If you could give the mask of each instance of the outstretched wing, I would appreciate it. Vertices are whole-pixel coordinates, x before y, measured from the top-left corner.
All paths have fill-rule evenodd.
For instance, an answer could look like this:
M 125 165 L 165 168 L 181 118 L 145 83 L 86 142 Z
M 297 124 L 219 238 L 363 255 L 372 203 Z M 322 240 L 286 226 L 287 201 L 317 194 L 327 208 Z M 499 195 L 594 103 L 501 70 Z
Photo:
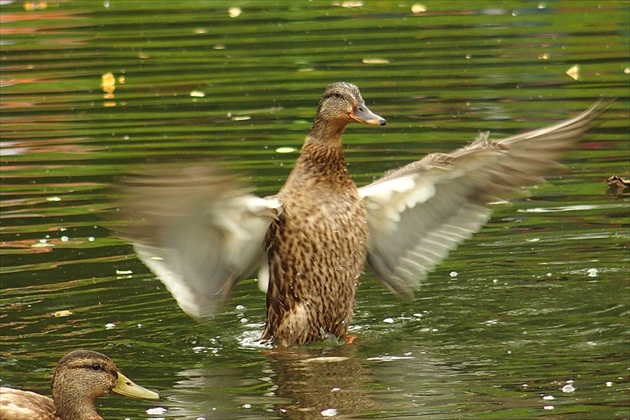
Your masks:
M 218 305 L 224 301 L 237 281 L 248 277 L 264 260 L 264 236 L 270 224 L 282 211 L 282 203 L 274 197 L 260 198 L 250 193 L 243 183 L 213 167 L 193 167 L 184 169 L 164 170 L 151 174 L 131 177 L 123 184 L 117 212 L 110 216 L 119 222 L 115 229 L 118 236 L 131 241 L 139 257 L 158 277 L 165 285 L 185 312 L 196 318 L 202 318 L 212 315 Z
M 575 117 L 557 124 L 497 141 L 490 141 L 486 132 L 469 145 L 448 154 L 431 154 L 420 160 L 390 172 L 374 182 L 358 189 L 367 209 L 370 236 L 368 262 L 389 288 L 401 298 L 412 298 L 414 290 L 433 268 L 445 258 L 452 249 L 476 232 L 488 219 L 491 211 L 485 206 L 489 201 L 506 196 L 524 186 L 540 183 L 548 175 L 561 166 L 557 161 L 558 157 L 577 143 L 593 121 L 607 109 L 611 102 L 599 102 Z

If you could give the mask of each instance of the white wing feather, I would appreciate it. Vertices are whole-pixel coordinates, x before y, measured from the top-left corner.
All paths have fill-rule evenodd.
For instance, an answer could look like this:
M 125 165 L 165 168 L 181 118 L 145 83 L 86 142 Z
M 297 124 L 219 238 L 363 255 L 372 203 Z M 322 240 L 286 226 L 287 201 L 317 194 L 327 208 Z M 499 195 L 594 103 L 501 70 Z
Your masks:
M 139 257 L 157 276 L 165 285 L 185 312 L 196 318 L 202 318 L 212 315 L 220 304 L 227 298 L 234 284 L 239 280 L 247 277 L 264 262 L 264 238 L 270 224 L 282 211 L 282 203 L 274 197 L 261 198 L 249 193 L 239 182 L 211 167 L 198 167 L 176 170 L 163 170 L 157 175 L 137 177 L 127 181 L 117 219 L 126 223 L 118 228 L 118 235 L 131 241 Z
M 611 102 L 600 102 L 573 118 L 551 126 L 498 141 L 489 141 L 486 132 L 469 145 L 448 154 L 433 154 L 389 173 L 373 183 L 358 189 L 367 210 L 370 237 L 368 262 L 389 288 L 401 298 L 410 298 L 428 273 L 447 256 L 449 252 L 474 233 L 488 220 L 491 211 L 485 207 L 487 202 L 514 192 L 523 187 L 544 181 L 543 176 L 548 175 L 562 166 L 555 160 L 577 143 L 590 126 L 591 122 L 607 109 Z

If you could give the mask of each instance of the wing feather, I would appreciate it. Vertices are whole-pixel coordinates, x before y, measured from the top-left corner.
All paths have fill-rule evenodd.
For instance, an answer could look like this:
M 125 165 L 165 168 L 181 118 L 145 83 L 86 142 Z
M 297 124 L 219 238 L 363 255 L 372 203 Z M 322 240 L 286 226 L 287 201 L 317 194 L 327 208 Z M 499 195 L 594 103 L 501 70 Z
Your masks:
M 544 177 L 563 168 L 556 160 L 577 143 L 590 126 L 610 105 L 612 101 L 599 101 L 587 110 L 572 118 L 554 125 L 514 136 L 498 141 L 490 141 L 487 133 L 483 133 L 469 145 L 448 154 L 436 153 L 387 173 L 381 178 L 359 189 L 367 211 L 370 236 L 368 262 L 388 287 L 401 298 L 409 298 L 431 270 L 447 256 L 449 252 L 481 228 L 488 220 L 491 211 L 485 206 L 489 202 L 513 194 L 522 187 L 544 182 Z
M 115 229 L 119 236 L 130 241 L 139 257 L 165 285 L 185 312 L 196 318 L 204 318 L 213 314 L 219 305 L 227 299 L 232 288 L 237 281 L 248 277 L 264 260 L 264 236 L 271 223 L 282 211 L 282 204 L 274 197 L 260 198 L 250 193 L 248 188 L 233 177 L 214 168 L 206 167 L 163 169 L 158 173 L 130 177 L 123 185 L 117 212 L 112 215 L 119 222 Z

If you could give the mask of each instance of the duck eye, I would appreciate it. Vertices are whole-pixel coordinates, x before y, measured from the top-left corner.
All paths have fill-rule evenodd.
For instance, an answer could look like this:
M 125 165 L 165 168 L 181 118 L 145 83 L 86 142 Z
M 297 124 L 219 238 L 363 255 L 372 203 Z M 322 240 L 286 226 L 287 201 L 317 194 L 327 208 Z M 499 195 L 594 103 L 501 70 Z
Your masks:
M 342 96 L 340 92 L 334 92 L 333 95 L 337 98 L 341 98 L 341 96 Z
M 91 366 L 92 369 L 96 371 L 102 370 L 101 369 L 101 365 L 98 363 L 93 363 Z

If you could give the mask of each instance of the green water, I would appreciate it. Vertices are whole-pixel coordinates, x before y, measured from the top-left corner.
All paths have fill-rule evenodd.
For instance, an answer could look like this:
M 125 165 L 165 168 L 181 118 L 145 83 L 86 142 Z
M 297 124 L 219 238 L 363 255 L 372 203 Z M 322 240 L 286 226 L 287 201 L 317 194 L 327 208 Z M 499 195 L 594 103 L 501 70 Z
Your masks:
M 610 175 L 629 176 L 628 101 L 630 96 L 629 9 L 628 1 L 364 1 L 358 8 L 331 1 L 154 1 L 41 1 L 45 8 L 26 10 L 33 2 L 2 2 L 1 214 L 0 383 L 48 393 L 52 367 L 66 350 L 81 347 L 106 352 L 133 380 L 162 394 L 159 404 L 114 397 L 98 399 L 99 412 L 107 418 L 404 418 L 629 418 L 629 237 L 629 199 L 607 196 L 604 181 Z M 472 140 L 480 130 L 490 130 L 493 139 L 560 121 L 586 108 L 600 96 L 619 98 L 600 126 L 565 161 L 570 171 L 506 205 L 498 205 L 488 225 L 449 256 L 427 280 L 412 303 L 398 303 L 369 271 L 362 278 L 352 330 L 357 344 L 347 346 L 316 345 L 293 350 L 271 351 L 255 341 L 262 331 L 265 300 L 252 281 L 239 283 L 227 308 L 209 323 L 199 324 L 182 313 L 171 296 L 135 256 L 129 245 L 113 236 L 99 215 L 110 204 L 110 185 L 124 174 L 173 162 L 222 161 L 234 169 L 248 174 L 259 195 L 278 191 L 298 153 L 278 153 L 280 147 L 300 148 L 325 85 L 342 80 L 358 84 L 369 107 L 389 121 L 385 128 L 350 126 L 344 137 L 350 172 L 360 186 L 382 173 L 431 152 L 452 150 Z M 115 83 L 109 94 L 101 87 L 103 74 L 111 72 Z M 412 14 L 412 4 L 426 5 L 427 12 Z M 578 64 L 578 81 L 565 73 Z M 146 414 L 150 407 L 163 407 L 163 414 Z M 52 314 L 66 309 L 73 314 L 60 318 Z M 241 8 L 238 16 L 230 17 L 229 7 Z

